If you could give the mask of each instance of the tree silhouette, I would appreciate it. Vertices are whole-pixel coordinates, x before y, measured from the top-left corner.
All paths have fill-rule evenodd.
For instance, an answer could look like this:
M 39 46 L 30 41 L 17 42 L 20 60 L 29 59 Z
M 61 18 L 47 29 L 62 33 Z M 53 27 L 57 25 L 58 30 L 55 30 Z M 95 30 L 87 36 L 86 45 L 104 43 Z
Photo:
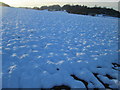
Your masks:
M 119 17 L 120 19 L 120 12 L 115 10 L 111 8 L 101 7 L 99 6 L 98 8 L 96 5 L 93 7 L 88 7 L 84 5 L 83 6 L 79 5 L 71 5 L 67 4 L 62 7 L 58 5 L 47 6 L 43 6 L 40 8 L 34 7 L 34 9 L 44 10 L 47 9 L 49 11 L 63 11 L 63 10 L 69 13 L 76 14 L 89 15 L 93 16 L 100 15 L 106 16 Z

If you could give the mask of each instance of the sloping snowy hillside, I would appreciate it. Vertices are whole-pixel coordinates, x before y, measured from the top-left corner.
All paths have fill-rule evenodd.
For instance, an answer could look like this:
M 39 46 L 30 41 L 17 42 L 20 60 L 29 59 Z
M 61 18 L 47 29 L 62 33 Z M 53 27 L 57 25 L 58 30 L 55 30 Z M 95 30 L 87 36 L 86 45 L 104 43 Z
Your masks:
M 80 15 L 73 14 L 69 14 L 65 12 L 58 11 L 54 12 L 44 11 L 31 10 L 27 9 L 12 8 L 4 7 L 3 9 L 2 24 L 2 30 L 0 30 L 0 33 L 2 33 L 2 48 L 2 52 L 0 52 L 2 55 L 2 63 L 3 63 L 2 67 L 3 73 L 2 71 L 3 79 L 3 88 L 52 88 L 56 86 L 61 86 L 72 88 L 118 88 L 119 85 L 118 80 L 119 63 L 118 62 L 118 18 L 102 17 L 96 17 Z

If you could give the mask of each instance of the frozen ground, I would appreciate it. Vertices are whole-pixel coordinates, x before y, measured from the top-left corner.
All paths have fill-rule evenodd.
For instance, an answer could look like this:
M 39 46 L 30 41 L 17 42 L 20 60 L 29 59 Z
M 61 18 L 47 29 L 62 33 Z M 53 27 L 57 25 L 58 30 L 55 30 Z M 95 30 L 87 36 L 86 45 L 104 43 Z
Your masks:
M 71 88 L 118 88 L 119 84 L 118 83 L 118 73 L 119 69 L 118 56 L 118 19 L 116 18 L 104 17 L 96 17 L 80 15 L 73 14 L 69 14 L 65 12 L 55 11 L 57 12 L 41 11 L 25 9 L 11 8 L 3 7 L 2 26 L 2 30 L 0 30 L 2 34 L 2 46 L 0 42 L 0 47 L 2 50 L 1 55 L 2 53 L 2 63 L 3 63 L 2 67 L 3 73 L 2 71 L 3 79 L 3 88 L 52 88 L 56 86 L 63 86 L 61 85 L 67 86 Z

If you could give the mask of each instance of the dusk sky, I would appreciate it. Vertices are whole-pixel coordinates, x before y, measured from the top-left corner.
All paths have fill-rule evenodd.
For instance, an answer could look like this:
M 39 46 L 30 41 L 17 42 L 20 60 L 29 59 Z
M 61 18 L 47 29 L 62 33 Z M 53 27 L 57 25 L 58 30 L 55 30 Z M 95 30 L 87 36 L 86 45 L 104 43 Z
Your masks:
M 70 4 L 76 4 L 89 6 L 93 6 L 98 5 L 96 6 L 106 7 L 113 8 L 117 10 L 118 10 L 118 3 L 120 0 L 0 0 L 0 2 L 3 2 L 10 5 L 10 6 L 19 7 L 29 7 L 40 6 L 38 7 L 45 5 L 52 5 L 57 4 L 61 5 Z

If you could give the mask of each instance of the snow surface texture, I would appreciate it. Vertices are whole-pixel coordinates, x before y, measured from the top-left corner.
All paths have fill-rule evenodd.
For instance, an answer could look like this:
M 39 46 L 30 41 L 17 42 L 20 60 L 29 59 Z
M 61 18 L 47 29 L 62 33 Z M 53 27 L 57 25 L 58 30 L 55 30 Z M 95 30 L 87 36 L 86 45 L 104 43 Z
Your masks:
M 54 12 L 44 11 L 40 11 L 27 9 L 10 8 L 4 7 L 3 9 L 2 26 L 2 30 L 0 30 L 2 34 L 2 47 L 2 51 L 0 54 L 2 54 L 3 70 L 2 74 L 3 76 L 3 88 L 52 88 L 58 86 L 64 85 L 73 88 L 118 88 L 119 84 L 118 77 L 119 68 L 118 57 L 118 19 L 116 18 L 104 17 L 106 18 L 100 17 L 85 16 L 83 15 L 69 14 L 65 12 L 58 11 Z

